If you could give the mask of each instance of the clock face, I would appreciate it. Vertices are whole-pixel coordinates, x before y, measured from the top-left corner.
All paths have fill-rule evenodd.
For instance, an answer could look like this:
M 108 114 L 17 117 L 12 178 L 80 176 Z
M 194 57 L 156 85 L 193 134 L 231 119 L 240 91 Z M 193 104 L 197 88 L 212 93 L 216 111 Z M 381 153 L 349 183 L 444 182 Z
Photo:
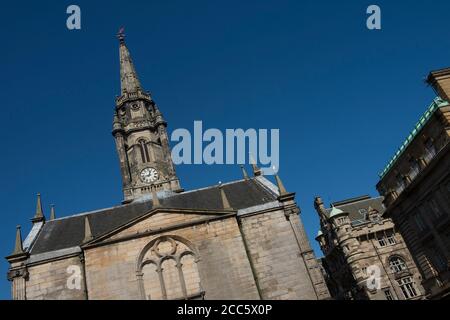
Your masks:
M 158 173 L 156 169 L 152 168 L 148 167 L 150 168 L 146 168 L 141 171 L 140 176 L 141 180 L 145 183 L 151 183 L 156 181 L 157 179 L 158 181 Z

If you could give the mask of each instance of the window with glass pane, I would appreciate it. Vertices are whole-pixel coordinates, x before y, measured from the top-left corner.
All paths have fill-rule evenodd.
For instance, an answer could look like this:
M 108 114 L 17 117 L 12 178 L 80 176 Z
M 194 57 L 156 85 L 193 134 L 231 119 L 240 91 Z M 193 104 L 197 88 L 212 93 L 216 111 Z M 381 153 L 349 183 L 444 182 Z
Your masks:
M 384 292 L 386 299 L 387 300 L 394 300 L 394 298 L 393 297 L 390 289 L 385 289 Z
M 405 298 L 407 299 L 415 297 L 418 295 L 411 277 L 406 277 L 397 281 L 400 287 Z
M 391 231 L 389 232 L 387 232 L 386 236 L 386 240 L 389 245 L 393 245 L 396 244 L 396 240 L 393 232 Z
M 402 258 L 398 257 L 392 257 L 391 259 L 390 257 L 389 263 L 391 270 L 396 273 L 399 272 L 403 271 L 407 269 L 405 262 Z
M 383 247 L 387 245 L 387 244 L 386 240 L 384 236 L 379 236 L 377 239 L 380 246 Z

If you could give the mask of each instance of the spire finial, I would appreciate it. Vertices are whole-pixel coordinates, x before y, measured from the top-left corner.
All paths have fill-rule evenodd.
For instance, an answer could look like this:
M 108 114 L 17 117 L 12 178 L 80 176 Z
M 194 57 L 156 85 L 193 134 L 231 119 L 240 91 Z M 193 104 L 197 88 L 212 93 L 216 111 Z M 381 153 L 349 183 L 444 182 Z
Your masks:
M 123 26 L 121 27 L 120 28 L 118 32 L 117 37 L 119 40 L 120 44 L 124 44 L 125 42 L 125 37 L 124 28 Z
M 279 195 L 282 196 L 288 194 L 288 193 L 285 188 L 278 174 L 275 174 L 275 177 L 279 191 Z M 273 170 L 276 172 L 276 168 L 274 166 Z
M 16 228 L 16 235 L 14 251 L 13 251 L 12 255 L 17 255 L 22 254 L 24 253 L 23 248 L 21 233 L 21 227 L 19 224 Z
M 83 241 L 83 243 L 85 243 L 93 239 L 93 237 L 89 221 L 88 216 L 85 216 L 85 233 Z
M 249 152 L 249 156 L 250 162 L 252 166 L 254 176 L 260 176 L 262 172 L 261 171 L 261 170 L 257 165 L 255 160 L 251 152 Z
M 55 212 L 55 206 L 56 205 L 52 204 L 51 205 L 50 220 L 55 220 L 56 217 Z
M 36 211 L 35 215 L 32 220 L 32 222 L 39 222 L 44 220 L 45 218 L 43 212 L 41 199 L 41 195 L 39 192 L 37 195 Z
M 229 202 L 224 190 L 221 182 L 219 182 L 219 188 L 221 196 L 222 204 L 224 209 L 232 209 Z
M 156 192 L 156 187 L 157 186 L 153 185 L 151 187 L 152 198 L 153 208 L 161 207 L 160 206 L 160 204 L 159 199 Z
M 243 165 L 240 165 L 243 175 L 245 180 L 248 180 L 249 178 L 249 177 L 245 168 Z

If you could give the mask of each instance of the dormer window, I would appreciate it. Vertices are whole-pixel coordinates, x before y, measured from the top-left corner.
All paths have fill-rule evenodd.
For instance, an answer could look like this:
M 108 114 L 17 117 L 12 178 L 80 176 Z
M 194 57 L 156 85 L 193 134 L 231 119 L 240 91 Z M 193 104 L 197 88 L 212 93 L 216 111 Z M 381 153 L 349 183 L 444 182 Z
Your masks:
M 359 209 L 358 211 L 361 216 L 365 219 L 366 219 L 367 215 L 367 209 Z

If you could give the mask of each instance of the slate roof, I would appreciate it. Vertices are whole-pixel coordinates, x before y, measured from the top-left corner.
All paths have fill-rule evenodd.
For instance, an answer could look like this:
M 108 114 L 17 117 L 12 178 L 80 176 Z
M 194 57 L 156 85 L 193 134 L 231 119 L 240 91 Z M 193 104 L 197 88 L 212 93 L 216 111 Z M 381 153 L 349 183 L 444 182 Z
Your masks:
M 149 212 L 152 208 L 152 201 L 149 200 L 141 202 L 133 202 L 129 204 L 71 216 L 49 221 L 47 221 L 44 225 L 31 249 L 31 254 L 38 254 L 63 249 L 75 247 L 81 245 L 84 235 L 84 224 L 85 216 L 88 216 L 92 233 L 95 238 L 114 230 L 128 222 Z M 241 180 L 221 185 L 226 195 L 232 208 L 236 210 L 252 207 L 277 200 L 277 195 L 267 187 L 254 179 Z M 164 208 L 215 210 L 223 209 L 222 200 L 220 194 L 219 186 L 213 186 L 207 188 L 195 190 L 178 194 L 174 194 L 165 198 L 160 198 L 160 206 Z
M 349 218 L 353 225 L 364 223 L 368 221 L 366 218 L 365 214 L 361 214 L 359 210 L 365 210 L 368 214 L 368 208 L 370 207 L 378 211 L 381 215 L 384 213 L 385 209 L 382 202 L 384 197 L 371 198 L 370 196 L 362 196 L 359 197 L 333 203 L 332 205 L 337 208 L 349 214 Z M 331 212 L 332 208 L 327 209 L 328 214 Z

